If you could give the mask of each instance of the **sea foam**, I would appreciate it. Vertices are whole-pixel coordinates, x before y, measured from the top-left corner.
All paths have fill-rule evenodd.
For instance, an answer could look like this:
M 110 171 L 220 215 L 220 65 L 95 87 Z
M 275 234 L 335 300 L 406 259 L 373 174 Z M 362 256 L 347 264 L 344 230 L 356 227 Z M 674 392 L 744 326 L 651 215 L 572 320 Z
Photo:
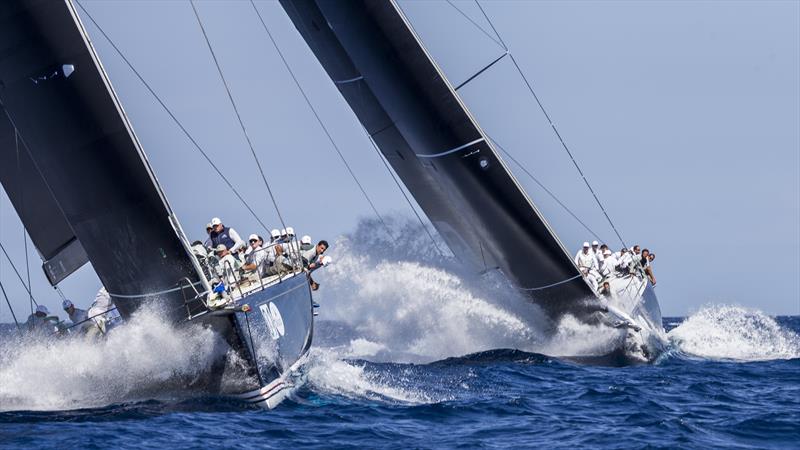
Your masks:
M 684 353 L 702 358 L 747 361 L 800 358 L 800 336 L 794 332 L 780 326 L 775 319 L 757 310 L 738 306 L 720 305 L 708 305 L 693 314 L 668 334 L 673 345 Z

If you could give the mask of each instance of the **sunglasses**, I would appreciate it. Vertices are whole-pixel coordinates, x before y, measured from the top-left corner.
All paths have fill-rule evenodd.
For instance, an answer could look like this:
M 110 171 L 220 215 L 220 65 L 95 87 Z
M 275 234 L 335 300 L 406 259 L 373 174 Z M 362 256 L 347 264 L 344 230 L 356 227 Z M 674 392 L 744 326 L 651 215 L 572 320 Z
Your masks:
M 252 239 L 248 241 L 251 243 L 256 243 L 259 241 L 255 239 Z

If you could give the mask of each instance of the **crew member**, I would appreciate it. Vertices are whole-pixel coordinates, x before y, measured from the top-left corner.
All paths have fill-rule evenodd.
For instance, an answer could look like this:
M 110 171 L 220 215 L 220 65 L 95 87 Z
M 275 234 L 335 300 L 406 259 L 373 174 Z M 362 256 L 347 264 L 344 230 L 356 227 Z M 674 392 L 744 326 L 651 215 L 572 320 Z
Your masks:
M 597 260 L 595 256 L 591 251 L 591 248 L 588 242 L 584 242 L 582 248 L 575 257 L 575 263 L 583 276 L 591 286 L 593 290 L 597 290 L 598 267 L 597 264 Z
M 93 321 L 88 320 L 88 311 L 75 307 L 73 303 L 70 300 L 66 299 L 62 302 L 62 307 L 67 314 L 76 331 L 79 330 L 85 334 L 90 328 L 95 326 Z
M 238 255 L 239 252 L 244 250 L 246 246 L 244 242 L 239 235 L 233 228 L 225 227 L 224 225 L 218 217 L 214 217 L 211 222 L 213 229 L 210 235 L 212 246 L 216 249 L 220 245 L 224 245 L 228 251 L 232 254 Z
M 226 245 L 221 243 L 215 248 L 215 252 L 218 259 L 218 268 L 217 272 L 220 278 L 224 280 L 226 284 L 230 286 L 234 285 L 239 280 L 239 270 L 241 267 L 241 262 L 231 254 Z
M 26 326 L 29 332 L 44 334 L 49 334 L 53 332 L 58 322 L 58 318 L 54 316 L 49 316 L 49 309 L 44 305 L 39 304 L 36 308 L 35 312 L 28 317 L 26 321 Z
M 267 256 L 268 251 L 262 248 L 263 241 L 257 234 L 251 234 L 248 239 L 249 247 L 245 257 L 245 264 L 241 267 L 246 271 L 258 273 L 259 276 L 263 276 L 266 272 L 267 266 Z

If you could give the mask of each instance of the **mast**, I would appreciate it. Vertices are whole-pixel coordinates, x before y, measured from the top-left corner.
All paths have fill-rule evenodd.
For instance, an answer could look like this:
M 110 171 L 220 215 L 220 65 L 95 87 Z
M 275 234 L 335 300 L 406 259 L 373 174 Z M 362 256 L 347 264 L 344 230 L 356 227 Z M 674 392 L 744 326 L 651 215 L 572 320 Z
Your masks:
M 530 295 L 552 315 L 576 310 L 585 298 L 594 298 L 594 294 L 580 276 L 577 267 L 549 226 L 509 171 L 452 86 L 427 52 L 394 2 L 359 0 L 344 2 L 321 0 L 281 0 L 282 6 L 358 118 L 456 256 L 478 272 L 499 269 L 518 287 Z
M 182 279 L 199 286 L 205 281 L 198 271 L 178 224 L 114 91 L 71 1 L 31 0 L 6 1 L 0 12 L 0 100 L 13 127 L 24 142 L 27 155 L 49 191 L 57 209 L 47 206 L 52 216 L 60 212 L 123 316 L 127 317 L 146 300 L 164 305 L 165 314 L 176 321 L 185 318 L 184 293 L 178 286 Z M 187 297 L 194 297 L 194 289 L 184 288 Z M 5 139 L 2 154 L 10 153 Z

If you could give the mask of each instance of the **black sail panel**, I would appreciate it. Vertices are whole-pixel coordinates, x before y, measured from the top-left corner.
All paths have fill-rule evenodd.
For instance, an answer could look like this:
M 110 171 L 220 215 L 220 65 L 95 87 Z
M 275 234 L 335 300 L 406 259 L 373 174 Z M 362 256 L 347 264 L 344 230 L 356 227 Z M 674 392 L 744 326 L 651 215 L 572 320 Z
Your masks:
M 567 253 L 494 150 L 463 104 L 423 47 L 392 1 L 371 1 L 281 0 L 282 6 L 357 116 L 447 243 L 460 259 L 479 269 L 500 268 L 519 288 L 526 289 L 553 314 L 571 307 L 578 300 L 594 296 Z
M 199 279 L 188 253 L 172 225 L 171 212 L 103 70 L 87 39 L 72 2 L 48 0 L 14 0 L 0 5 L 0 100 L 25 143 L 29 155 L 50 190 L 60 210 L 82 246 L 104 286 L 112 294 L 123 316 L 127 316 L 145 300 L 139 295 L 173 290 L 184 277 L 195 283 Z M 172 291 L 156 296 L 174 320 L 184 315 L 182 291 Z
M 54 285 L 62 280 L 88 262 L 88 258 L 44 180 L 31 159 L 20 136 L 18 136 L 2 105 L 0 105 L 0 159 L 3 163 L 0 167 L 0 180 L 9 198 L 43 261 L 43 268 L 49 282 Z

